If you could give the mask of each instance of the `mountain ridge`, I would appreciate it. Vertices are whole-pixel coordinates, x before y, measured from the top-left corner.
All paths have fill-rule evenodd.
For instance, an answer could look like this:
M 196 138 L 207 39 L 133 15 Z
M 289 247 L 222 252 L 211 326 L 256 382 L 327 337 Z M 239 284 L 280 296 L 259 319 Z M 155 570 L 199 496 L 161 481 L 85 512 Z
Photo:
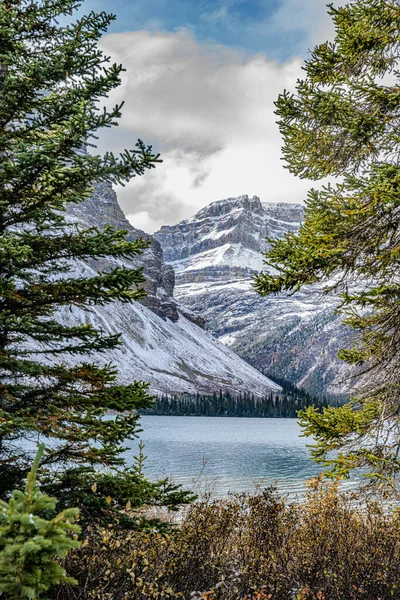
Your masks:
M 117 264 L 133 267 L 143 266 L 146 280 L 144 284 L 147 295 L 142 301 L 125 304 L 117 302 L 104 306 L 93 306 L 85 310 L 78 308 L 59 312 L 59 317 L 65 324 L 89 323 L 109 333 L 121 333 L 122 346 L 99 354 L 91 355 L 91 359 L 101 364 L 112 363 L 118 365 L 119 381 L 124 383 L 135 380 L 149 381 L 151 392 L 177 394 L 213 393 L 218 390 L 252 392 L 257 398 L 272 392 L 280 393 L 281 387 L 266 377 L 201 328 L 203 318 L 180 304 L 173 296 L 175 277 L 173 268 L 164 261 L 161 245 L 153 236 L 135 228 L 129 223 L 119 205 L 115 191 L 107 184 L 95 184 L 93 195 L 80 204 L 68 206 L 68 220 L 77 224 L 79 228 L 112 226 L 126 230 L 128 239 L 133 240 L 140 237 L 150 240 L 151 244 L 144 252 L 133 259 L 102 259 L 94 261 L 81 261 L 73 267 L 80 275 L 90 277 L 103 270 L 111 268 Z M 74 359 L 66 357 L 66 361 Z

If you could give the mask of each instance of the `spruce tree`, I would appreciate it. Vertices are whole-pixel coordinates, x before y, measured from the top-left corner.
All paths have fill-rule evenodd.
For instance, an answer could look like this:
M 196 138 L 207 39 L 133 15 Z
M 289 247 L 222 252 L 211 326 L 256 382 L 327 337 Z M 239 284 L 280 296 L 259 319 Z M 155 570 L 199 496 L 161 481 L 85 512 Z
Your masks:
M 7 598 L 18 600 L 37 598 L 52 586 L 61 583 L 75 584 L 75 580 L 67 575 L 57 559 L 64 558 L 69 550 L 80 545 L 72 536 L 80 532 L 79 526 L 74 523 L 78 514 L 77 509 L 69 508 L 50 518 L 45 517 L 46 513 L 53 513 L 56 506 L 56 499 L 42 493 L 36 483 L 37 468 L 44 451 L 44 443 L 39 448 L 32 467 L 28 475 L 24 491 L 15 490 L 8 502 L 0 501 L 0 592 L 6 594 Z
M 144 296 L 142 270 L 121 265 L 120 259 L 132 259 L 148 245 L 141 240 L 127 242 L 124 231 L 116 231 L 109 227 L 80 230 L 65 213 L 68 204 L 81 202 L 92 194 L 93 182 L 123 183 L 155 166 L 159 159 L 140 139 L 132 150 L 124 150 L 118 157 L 111 153 L 81 152 L 82 148 L 93 145 L 98 131 L 116 124 L 121 114 L 121 105 L 108 110 L 99 108 L 104 97 L 120 83 L 122 65 L 113 64 L 98 48 L 97 43 L 115 16 L 91 13 L 74 21 L 69 17 L 80 5 L 74 0 L 5 0 L 0 3 L 0 177 L 2 183 L 0 189 L 0 496 L 6 498 L 28 472 L 31 461 L 29 440 L 49 439 L 41 465 L 41 482 L 48 481 L 67 505 L 74 505 L 81 486 L 87 490 L 86 501 L 96 486 L 93 482 L 99 467 L 107 467 L 108 473 L 101 475 L 103 492 L 112 472 L 117 472 L 115 487 L 119 488 L 122 501 L 126 502 L 126 490 L 138 488 L 136 472 L 127 473 L 128 482 L 122 483 L 124 440 L 134 437 L 137 430 L 138 409 L 150 406 L 152 401 L 144 382 L 134 381 L 127 385 L 119 385 L 114 365 L 102 366 L 90 361 L 90 353 L 115 348 L 120 342 L 119 337 L 85 324 L 70 326 L 60 316 L 60 310 L 78 308 L 83 311 L 115 301 L 130 303 Z M 90 277 L 79 275 L 81 261 L 103 258 L 115 259 L 115 267 Z M 103 420 L 109 410 L 118 411 L 117 418 Z M 174 490 L 176 503 L 184 499 Z
M 395 486 L 400 466 L 400 418 L 398 409 L 400 393 L 400 165 L 399 161 L 400 91 L 399 83 L 400 33 L 400 7 L 397 0 L 358 0 L 340 8 L 328 7 L 336 31 L 334 41 L 318 44 L 305 64 L 305 77 L 297 83 L 296 93 L 283 92 L 276 102 L 279 125 L 284 141 L 283 153 L 287 168 L 298 177 L 317 180 L 326 176 L 341 177 L 340 183 L 328 185 L 319 191 L 312 189 L 306 201 L 305 221 L 297 234 L 290 233 L 281 241 L 273 242 L 266 255 L 266 262 L 277 270 L 277 276 L 263 272 L 256 278 L 256 288 L 263 295 L 296 290 L 305 285 L 316 284 L 323 287 L 326 293 L 340 294 L 345 323 L 356 331 L 354 347 L 341 350 L 340 357 L 351 364 L 360 378 L 351 402 L 341 407 L 327 407 L 322 414 L 311 407 L 301 414 L 301 422 L 307 435 L 313 435 L 316 443 L 312 452 L 315 459 L 331 467 L 331 476 L 348 475 L 353 467 L 363 467 L 369 470 L 370 479 L 390 488 Z

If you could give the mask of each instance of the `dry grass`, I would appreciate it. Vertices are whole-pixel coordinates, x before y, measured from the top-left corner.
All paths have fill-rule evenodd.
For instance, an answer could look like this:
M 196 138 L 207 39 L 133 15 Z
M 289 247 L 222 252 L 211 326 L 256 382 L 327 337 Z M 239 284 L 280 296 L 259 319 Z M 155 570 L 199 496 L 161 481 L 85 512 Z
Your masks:
M 197 502 L 191 506 L 177 532 L 166 537 L 155 532 L 127 533 L 112 529 L 91 531 L 79 552 L 71 553 L 67 561 L 68 571 L 81 582 L 77 588 L 60 588 L 55 595 L 61 600 L 125 600 L 170 599 L 175 598 L 213 600 L 382 600 L 400 599 L 400 512 L 396 509 L 386 512 L 380 504 L 368 502 L 361 508 L 354 503 L 354 498 L 340 493 L 335 485 L 316 480 L 310 486 L 309 493 L 302 503 L 289 504 L 272 488 L 261 490 L 255 495 L 232 495 L 223 500 Z

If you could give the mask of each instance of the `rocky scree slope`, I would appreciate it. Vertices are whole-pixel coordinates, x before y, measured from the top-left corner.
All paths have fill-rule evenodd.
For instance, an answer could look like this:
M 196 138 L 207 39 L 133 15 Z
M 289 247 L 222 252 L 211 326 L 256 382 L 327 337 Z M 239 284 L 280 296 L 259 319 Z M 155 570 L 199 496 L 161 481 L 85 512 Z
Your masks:
M 117 365 L 121 383 L 136 380 L 150 381 L 152 391 L 158 393 L 211 393 L 220 389 L 235 391 L 250 391 L 259 397 L 271 391 L 279 392 L 281 388 L 237 356 L 233 351 L 221 343 L 198 325 L 203 320 L 185 307 L 181 307 L 173 296 L 175 280 L 173 268 L 164 262 L 162 249 L 159 242 L 151 236 L 133 227 L 127 220 L 118 204 L 117 197 L 111 186 L 103 184 L 95 186 L 93 197 L 79 204 L 69 206 L 68 219 L 83 228 L 94 226 L 100 227 L 110 224 L 119 229 L 127 229 L 129 239 L 133 240 L 141 237 L 152 240 L 150 247 L 133 261 L 134 266 L 143 266 L 146 279 L 147 296 L 143 301 L 130 304 L 114 303 L 107 306 L 94 306 L 85 310 L 79 309 L 60 311 L 59 318 L 68 323 L 89 323 L 110 333 L 122 333 L 122 344 L 119 348 L 90 357 L 101 363 L 113 363 Z M 80 261 L 73 265 L 77 274 L 91 276 L 116 264 L 115 259 L 104 259 L 97 261 Z M 133 266 L 128 259 L 118 263 Z
M 335 356 L 339 348 L 348 343 L 348 333 L 340 323 L 340 318 L 333 312 L 339 300 L 323 296 L 313 285 L 291 296 L 284 294 L 262 298 L 253 290 L 252 279 L 254 273 L 264 268 L 262 253 L 267 247 L 266 238 L 281 238 L 288 231 L 297 231 L 304 216 L 303 208 L 300 204 L 262 203 L 259 198 L 244 195 L 217 201 L 202 209 L 192 218 L 181 222 L 174 226 L 164 226 L 154 235 L 163 248 L 165 260 L 175 269 L 175 298 L 198 315 L 204 317 L 208 329 L 222 342 L 264 372 L 286 379 L 314 393 L 328 392 L 338 393 L 347 391 L 348 384 L 344 383 L 346 368 Z

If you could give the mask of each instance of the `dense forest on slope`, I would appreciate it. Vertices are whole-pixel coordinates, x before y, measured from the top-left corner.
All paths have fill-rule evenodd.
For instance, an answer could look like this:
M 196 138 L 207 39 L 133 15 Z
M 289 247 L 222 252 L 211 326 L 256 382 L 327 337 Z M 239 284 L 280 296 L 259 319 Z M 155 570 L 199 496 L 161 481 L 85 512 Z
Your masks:
M 298 411 L 314 405 L 319 411 L 328 406 L 327 397 L 317 398 L 306 391 L 297 387 L 281 379 L 280 383 L 283 389 L 281 394 L 270 393 L 261 398 L 256 398 L 254 394 L 246 393 L 232 394 L 221 390 L 210 395 L 190 395 L 180 396 L 164 394 L 156 397 L 152 408 L 140 412 L 145 414 L 177 416 L 240 417 L 277 418 L 296 418 Z

